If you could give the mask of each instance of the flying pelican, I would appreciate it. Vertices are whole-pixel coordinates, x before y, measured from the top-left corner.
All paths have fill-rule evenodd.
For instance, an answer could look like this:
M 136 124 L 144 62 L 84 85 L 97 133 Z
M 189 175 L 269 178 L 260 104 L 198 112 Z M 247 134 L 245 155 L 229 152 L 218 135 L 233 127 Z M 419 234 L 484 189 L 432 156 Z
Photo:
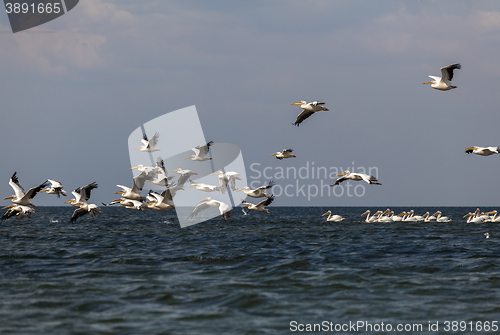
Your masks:
M 168 176 L 168 173 L 165 167 L 163 159 L 162 160 L 161 156 L 157 158 L 156 167 L 157 177 L 152 180 L 153 183 L 160 186 L 168 187 L 170 182 L 174 177 L 172 176 Z
M 342 216 L 338 215 L 332 215 L 331 211 L 330 210 L 328 211 L 321 216 L 324 216 L 328 214 L 327 222 L 328 221 L 336 222 L 344 220 L 344 218 Z
M 222 171 L 219 171 L 214 173 L 210 174 L 212 175 L 218 175 L 219 183 L 219 184 L 221 188 L 221 191 L 224 195 L 227 188 L 227 186 L 229 183 L 231 188 L 234 192 L 236 189 L 236 180 L 241 180 L 238 173 L 230 171 L 230 172 L 223 173 Z
M 266 190 L 271 188 L 276 185 L 274 181 L 270 181 L 268 185 L 264 185 L 254 190 L 251 190 L 250 187 L 246 186 L 242 188 L 237 189 L 234 191 L 243 191 L 246 195 L 255 198 L 268 197 L 271 195 L 267 193 L 265 193 Z
M 316 112 L 321 111 L 329 111 L 327 107 L 322 106 L 326 103 L 315 101 L 308 103 L 305 101 L 301 101 L 299 102 L 291 103 L 291 105 L 298 105 L 302 108 L 302 112 L 297 116 L 295 123 L 293 123 L 293 125 L 298 126 L 306 119 L 312 115 Z
M 293 149 L 285 149 L 281 152 L 277 152 L 269 156 L 276 156 L 277 159 L 281 160 L 287 158 L 297 157 L 296 155 L 292 155 Z
M 332 186 L 338 185 L 342 182 L 348 179 L 356 181 L 360 181 L 363 180 L 368 183 L 371 184 L 382 185 L 375 177 L 360 173 L 351 173 L 351 172 L 347 170 L 342 173 L 336 175 L 337 178 L 337 176 L 341 176 L 341 178 L 338 178 Z
M 75 209 L 72 216 L 70 219 L 71 224 L 72 223 L 76 222 L 77 219 L 86 214 L 90 214 L 93 219 L 96 215 L 102 213 L 101 208 L 94 204 L 87 204 Z
M 483 156 L 489 156 L 491 155 L 500 153 L 500 147 L 484 147 L 472 146 L 474 147 L 469 147 L 464 149 L 467 154 L 471 154 L 472 153 Z
M 66 196 L 66 192 L 63 189 L 63 187 L 61 183 L 57 181 L 49 179 L 47 181 L 51 183 L 50 187 L 47 188 L 40 191 L 41 192 L 45 192 L 48 194 L 56 194 L 59 199 L 60 197 L 60 195 Z
M 98 184 L 95 182 L 86 185 L 78 188 L 71 192 L 73 193 L 74 199 L 68 200 L 63 203 L 72 203 L 70 204 L 76 207 L 80 207 L 83 205 L 87 205 L 88 200 L 90 199 L 90 195 L 92 190 L 98 187 Z
M 189 187 L 191 188 L 195 187 L 197 189 L 201 191 L 208 192 L 221 191 L 221 187 L 219 186 L 212 185 L 203 183 L 197 183 L 193 181 L 191 179 L 189 180 L 191 184 Z
M 124 199 L 120 204 L 118 207 L 124 207 L 128 209 L 137 210 L 148 210 L 148 208 L 147 204 L 141 201 L 136 200 Z
M 196 175 L 198 175 L 198 173 L 191 170 L 184 170 L 180 168 L 173 170 L 170 171 L 173 172 L 178 172 L 180 175 L 177 181 L 177 182 L 178 187 L 183 187 L 184 183 L 189 180 L 191 176 Z
M 440 216 L 443 214 L 442 213 L 441 211 L 438 211 L 431 216 L 436 216 L 436 221 L 439 222 L 448 222 L 453 221 L 448 217 L 444 216 Z
M 244 200 L 242 200 L 243 205 L 242 206 L 242 207 L 246 207 L 250 210 L 253 210 L 259 212 L 263 212 L 269 214 L 271 213 L 264 207 L 269 205 L 275 200 L 274 195 L 271 195 L 271 196 L 262 201 L 257 204 L 255 204 L 249 203 Z
M 35 205 L 29 201 L 32 199 L 36 196 L 36 194 L 49 184 L 47 181 L 35 187 L 30 188 L 26 194 L 23 188 L 20 184 L 16 175 L 17 173 L 16 171 L 12 176 L 9 181 L 9 185 L 14 189 L 15 195 L 3 198 L 4 200 L 9 199 L 15 204 L 20 205 L 27 206 L 31 206 L 35 207 Z
M 36 211 L 33 208 L 26 206 L 14 204 L 3 208 L 8 208 L 8 211 L 2 216 L 1 220 L 5 220 L 15 215 L 18 219 L 20 221 L 25 217 L 27 216 L 29 218 L 31 214 L 32 214 Z
M 221 201 L 216 200 L 209 197 L 206 198 L 200 201 L 200 204 L 197 205 L 193 211 L 189 216 L 190 219 L 194 217 L 201 211 L 209 208 L 210 207 L 218 208 L 223 219 L 227 222 L 230 217 L 232 207 L 225 203 Z
M 143 146 L 134 149 L 136 150 L 140 150 L 144 152 L 153 152 L 161 150 L 157 148 L 156 149 L 157 142 L 158 144 L 159 134 L 156 132 L 152 138 L 149 141 L 147 136 L 144 132 L 142 140 L 141 141 L 143 144 Z
M 156 211 L 166 211 L 170 209 L 174 209 L 175 207 L 172 203 L 172 195 L 169 189 L 165 189 L 161 194 L 159 194 L 150 190 L 148 194 L 150 197 L 154 197 L 156 199 L 153 201 L 151 201 L 147 203 L 148 207 Z
M 433 79 L 433 81 L 421 83 L 424 84 L 430 84 L 432 88 L 439 90 L 446 91 L 456 88 L 456 86 L 451 85 L 451 81 L 453 77 L 453 70 L 456 69 L 461 69 L 461 65 L 457 63 L 458 64 L 455 64 L 444 67 L 441 68 L 441 73 L 442 75 L 440 79 L 440 77 L 432 76 L 428 76 Z
M 209 148 L 213 143 L 213 141 L 211 141 L 201 146 L 197 146 L 191 149 L 192 150 L 193 150 L 195 154 L 184 159 L 191 159 L 194 161 L 205 161 L 213 159 L 208 157 L 207 156 L 209 152 Z

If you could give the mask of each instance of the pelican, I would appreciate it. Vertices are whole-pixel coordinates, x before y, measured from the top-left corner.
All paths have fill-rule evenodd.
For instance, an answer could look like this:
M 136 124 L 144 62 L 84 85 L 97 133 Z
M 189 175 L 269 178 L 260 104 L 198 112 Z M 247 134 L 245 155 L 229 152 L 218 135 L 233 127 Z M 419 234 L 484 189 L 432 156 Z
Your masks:
M 266 190 L 271 188 L 275 185 L 276 185 L 274 181 L 269 181 L 268 185 L 264 185 L 253 190 L 250 189 L 250 187 L 246 186 L 242 188 L 237 189 L 234 191 L 243 191 L 246 195 L 255 198 L 268 197 L 271 195 L 267 193 L 265 193 Z
M 76 222 L 77 219 L 86 214 L 90 214 L 93 219 L 96 215 L 102 213 L 101 208 L 94 204 L 86 204 L 76 209 L 73 213 L 72 217 L 70 218 L 70 222 L 72 223 Z
M 361 216 L 367 215 L 365 222 L 371 223 L 372 222 L 376 222 L 378 215 L 379 215 L 383 212 L 379 211 L 375 212 L 370 218 L 370 210 L 368 210 L 361 214 Z
M 8 210 L 2 217 L 1 220 L 5 220 L 15 215 L 18 219 L 20 221 L 25 217 L 27 216 L 29 218 L 31 214 L 32 214 L 36 211 L 32 208 L 27 206 L 12 204 L 14 205 L 7 206 Z
M 452 221 L 449 217 L 443 216 L 441 211 L 438 211 L 431 216 L 436 216 L 436 221 L 439 222 L 448 222 Z
M 440 79 L 440 77 L 432 76 L 428 76 L 433 79 L 433 81 L 421 83 L 424 84 L 430 84 L 432 88 L 443 91 L 447 91 L 456 88 L 456 86 L 451 85 L 451 81 L 453 77 L 453 70 L 457 69 L 461 69 L 461 65 L 457 63 L 458 64 L 455 64 L 444 67 L 441 68 L 441 73 L 442 75 Z
M 236 180 L 241 180 L 238 173 L 230 171 L 230 172 L 223 173 L 222 171 L 219 171 L 214 173 L 210 174 L 212 175 L 218 175 L 219 183 L 219 184 L 221 188 L 221 191 L 224 195 L 227 188 L 227 186 L 229 183 L 231 188 L 234 192 L 236 189 Z
M 150 190 L 148 194 L 150 198 L 152 196 L 155 200 L 147 203 L 148 207 L 156 211 L 166 211 L 170 209 L 174 209 L 175 207 L 172 203 L 172 195 L 169 189 L 165 189 L 161 194 L 159 194 Z
M 394 222 L 398 222 L 402 221 L 402 217 L 403 213 L 399 214 L 395 216 L 394 217 L 394 212 L 391 212 L 392 215 L 391 216 L 392 221 Z
M 493 214 L 494 214 L 493 218 L 492 216 L 489 222 L 500 222 L 500 215 L 498 218 L 497 216 L 497 212 L 498 214 L 497 210 L 492 211 L 487 213 L 485 213 L 490 215 Z
M 177 181 L 177 182 L 178 187 L 183 187 L 184 183 L 189 180 L 191 176 L 196 175 L 198 175 L 198 173 L 191 170 L 184 170 L 180 168 L 173 170 L 170 171 L 173 172 L 178 172 L 180 175 Z
M 156 132 L 152 138 L 149 141 L 147 136 L 144 132 L 141 142 L 143 143 L 143 146 L 135 148 L 135 150 L 139 150 L 145 152 L 153 152 L 161 150 L 157 148 L 156 149 L 157 142 L 158 144 L 159 134 L 157 133 Z
M 121 194 L 122 197 L 126 199 L 132 200 L 143 201 L 146 199 L 140 195 L 140 190 L 141 192 L 145 183 L 145 182 L 148 178 L 146 174 L 146 172 L 141 172 L 139 175 L 133 178 L 133 184 L 132 188 L 121 185 L 117 185 L 117 187 L 119 187 L 123 189 L 120 191 L 115 192 L 115 194 Z
M 308 103 L 305 101 L 301 101 L 299 102 L 291 103 L 291 105 L 298 105 L 302 108 L 302 112 L 297 116 L 295 123 L 293 123 L 293 125 L 298 126 L 306 119 L 312 115 L 316 112 L 321 111 L 329 111 L 327 107 L 322 106 L 326 103 L 315 101 Z
M 35 187 L 30 188 L 26 194 L 23 188 L 20 184 L 17 176 L 15 171 L 9 181 L 9 185 L 14 189 L 15 195 L 3 198 L 4 200 L 9 199 L 15 204 L 20 205 L 27 206 L 31 206 L 35 207 L 35 205 L 29 201 L 32 199 L 36 196 L 36 194 L 49 184 L 48 181 L 46 181 L 39 185 Z
M 206 156 L 208 155 L 210 146 L 214 143 L 211 141 L 201 146 L 197 146 L 191 149 L 195 154 L 184 159 L 191 159 L 194 161 L 205 161 L 213 159 L 209 157 Z
M 464 218 L 468 217 L 467 222 L 468 223 L 480 223 L 484 222 L 485 218 L 480 215 L 479 214 L 479 208 L 477 208 L 475 212 L 471 213 L 468 213 L 468 214 L 464 216 Z
M 275 200 L 274 195 L 271 195 L 271 196 L 262 201 L 257 204 L 255 204 L 249 203 L 244 200 L 242 200 L 243 205 L 241 206 L 246 208 L 247 206 L 248 210 L 253 210 L 259 212 L 263 212 L 269 214 L 271 213 L 264 207 L 269 205 Z
M 48 194 L 56 194 L 59 199 L 60 197 L 60 195 L 66 196 L 66 192 L 63 189 L 63 187 L 61 183 L 57 181 L 49 179 L 47 181 L 51 183 L 50 187 L 47 188 L 40 191 L 41 192 L 45 192 Z
M 380 215 L 379 216 L 377 219 L 377 222 L 393 222 L 392 217 L 394 213 L 395 212 L 391 212 L 388 208 L 387 210 Z M 392 216 L 388 216 L 387 214 L 391 214 L 392 213 Z
M 223 219 L 227 222 L 230 217 L 232 207 L 225 203 L 221 201 L 216 200 L 209 197 L 208 197 L 198 202 L 200 202 L 189 216 L 190 219 L 194 217 L 201 211 L 209 208 L 210 207 L 218 208 Z
M 153 183 L 160 186 L 168 187 L 170 182 L 174 177 L 172 176 L 168 176 L 168 173 L 165 167 L 164 162 L 161 156 L 157 158 L 156 167 L 157 177 L 152 180 Z
M 76 207 L 80 207 L 83 205 L 87 205 L 88 200 L 90 199 L 90 195 L 92 190 L 98 187 L 98 184 L 95 182 L 86 185 L 78 188 L 71 192 L 73 193 L 74 199 L 68 200 L 63 203 L 72 203 L 70 204 Z
M 330 210 L 328 211 L 321 216 L 329 215 L 328 216 L 327 221 L 328 221 L 336 222 L 341 221 L 345 219 L 339 215 L 332 215 L 331 211 Z
M 432 215 L 431 216 L 429 212 L 427 212 L 422 216 L 424 220 L 424 222 L 431 222 L 436 221 L 436 216 Z
M 189 180 L 191 184 L 189 187 L 192 188 L 194 187 L 200 191 L 209 192 L 221 191 L 221 187 L 219 186 L 212 185 L 203 183 L 196 183 L 190 179 L 191 180 Z
M 472 153 L 483 156 L 489 156 L 491 155 L 500 153 L 500 147 L 483 147 L 473 146 L 464 149 L 467 154 L 471 154 Z
M 124 207 L 128 209 L 137 210 L 148 210 L 148 208 L 147 204 L 141 201 L 135 200 L 125 199 L 120 203 L 119 207 Z
M 342 173 L 336 175 L 336 177 L 341 176 L 341 178 L 338 178 L 332 186 L 338 185 L 342 182 L 348 179 L 356 181 L 359 181 L 363 180 L 366 182 L 370 184 L 382 185 L 375 177 L 360 173 L 351 173 L 351 172 L 347 170 Z
M 277 159 L 281 160 L 287 158 L 297 157 L 296 155 L 292 155 L 293 149 L 285 149 L 281 152 L 277 152 L 269 156 L 276 156 Z

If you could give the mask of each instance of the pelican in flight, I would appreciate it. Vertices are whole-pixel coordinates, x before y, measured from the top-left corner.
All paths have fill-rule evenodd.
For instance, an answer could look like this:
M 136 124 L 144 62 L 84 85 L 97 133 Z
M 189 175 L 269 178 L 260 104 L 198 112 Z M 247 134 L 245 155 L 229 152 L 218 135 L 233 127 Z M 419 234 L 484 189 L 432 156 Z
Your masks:
M 26 193 L 23 188 L 20 184 L 17 176 L 15 171 L 9 181 L 9 185 L 14 189 L 15 195 L 3 198 L 4 200 L 9 199 L 15 204 L 20 205 L 27 206 L 31 206 L 35 207 L 35 205 L 29 201 L 32 199 L 36 196 L 36 194 L 49 184 L 47 181 L 35 187 L 30 188 Z
M 248 196 L 255 198 L 270 197 L 270 194 L 264 192 L 267 190 L 271 188 L 277 184 L 273 181 L 269 181 L 268 185 L 264 185 L 253 190 L 250 189 L 250 187 L 246 186 L 242 188 L 237 189 L 234 191 L 242 191 Z
M 218 208 L 221 215 L 223 219 L 227 222 L 230 217 L 232 207 L 225 203 L 221 201 L 216 200 L 209 197 L 208 197 L 198 202 L 200 202 L 189 216 L 190 219 L 194 217 L 201 211 L 210 208 L 208 207 Z
M 45 192 L 48 194 L 56 194 L 59 199 L 60 197 L 60 195 L 66 196 L 66 192 L 63 189 L 63 187 L 61 183 L 57 181 L 49 179 L 47 180 L 51 183 L 50 187 L 47 188 L 40 191 L 41 192 Z
M 170 189 L 166 189 L 160 194 L 157 193 L 150 190 L 148 194 L 149 197 L 152 197 L 156 200 L 152 201 L 148 201 L 147 206 L 151 209 L 157 211 L 166 211 L 170 209 L 174 209 L 176 207 L 172 204 L 172 200 L 173 198 Z
M 271 196 L 262 201 L 257 204 L 249 203 L 244 200 L 242 200 L 243 205 L 241 206 L 246 208 L 247 206 L 248 210 L 252 210 L 269 214 L 271 213 L 264 207 L 269 205 L 275 200 L 274 195 L 271 195 Z
M 287 158 L 297 157 L 296 155 L 292 155 L 293 149 L 285 149 L 281 152 L 277 152 L 269 156 L 276 156 L 277 159 L 281 160 Z
M 221 187 L 219 186 L 212 185 L 203 183 L 197 183 L 193 181 L 191 179 L 189 180 L 191 184 L 189 187 L 191 188 L 195 188 L 198 190 L 206 192 L 210 192 L 221 191 Z
M 92 183 L 78 188 L 71 192 L 76 199 L 69 200 L 64 202 L 66 203 L 70 202 L 74 206 L 78 207 L 73 213 L 71 219 L 70 217 L 70 222 L 73 223 L 79 218 L 84 215 L 88 213 L 94 218 L 96 215 L 101 213 L 101 208 L 94 204 L 88 204 L 92 190 L 98 187 L 97 182 Z
M 3 208 L 8 208 L 8 211 L 2 216 L 1 220 L 5 220 L 15 215 L 18 219 L 20 221 L 26 216 L 30 219 L 30 215 L 34 213 L 35 211 L 33 208 L 26 206 L 14 204 Z
M 185 183 L 189 180 L 191 176 L 196 175 L 198 175 L 198 173 L 191 170 L 184 170 L 180 168 L 173 170 L 170 171 L 173 172 L 178 172 L 180 175 L 177 181 L 177 184 L 179 188 L 182 188 Z
M 467 154 L 471 154 L 472 153 L 483 156 L 489 156 L 491 155 L 500 153 L 500 147 L 484 147 L 472 146 L 474 147 L 469 147 L 464 149 Z
M 338 178 L 332 186 L 338 185 L 342 182 L 349 179 L 355 181 L 360 181 L 362 180 L 370 184 L 381 185 L 378 181 L 374 176 L 370 176 L 366 174 L 358 173 L 351 173 L 351 172 L 347 170 L 343 172 L 336 175 L 336 177 L 340 176 L 342 178 Z
M 301 101 L 299 102 L 291 103 L 291 105 L 298 105 L 302 108 L 302 112 L 297 116 L 295 123 L 293 123 L 293 125 L 298 126 L 306 119 L 312 115 L 316 112 L 321 111 L 329 111 L 329 109 L 323 106 L 326 103 L 315 101 L 308 103 L 305 101 Z
M 210 146 L 214 143 L 211 141 L 201 146 L 197 146 L 191 149 L 195 154 L 184 159 L 191 159 L 194 161 L 205 161 L 213 159 L 209 157 L 206 156 L 208 155 Z
M 149 141 L 147 136 L 144 132 L 141 142 L 143 143 L 143 146 L 136 148 L 135 149 L 135 150 L 139 150 L 145 152 L 153 152 L 161 150 L 157 148 L 156 149 L 157 142 L 158 144 L 159 134 L 157 133 L 156 132 L 152 138 Z
M 455 64 L 444 67 L 441 68 L 441 72 L 442 76 L 440 77 L 432 76 L 428 76 L 433 79 L 433 81 L 421 83 L 424 84 L 430 84 L 432 88 L 443 91 L 447 91 L 456 88 L 456 86 L 451 85 L 451 81 L 453 77 L 453 71 L 456 69 L 461 69 L 461 65 L 457 63 L 458 64 Z
M 231 188 L 231 190 L 235 191 L 236 189 L 236 180 L 241 180 L 238 173 L 230 171 L 230 172 L 223 173 L 222 171 L 219 171 L 214 173 L 210 174 L 212 175 L 218 175 L 219 183 L 221 190 L 221 191 L 224 195 L 227 189 L 227 185 L 229 184 Z
M 148 210 L 148 207 L 146 203 L 137 200 L 123 199 L 118 207 L 125 207 L 126 209 L 139 210 Z
M 77 219 L 88 213 L 93 219 L 98 214 L 102 213 L 101 208 L 94 204 L 87 204 L 76 209 L 70 219 L 71 224 L 72 223 L 76 222 Z
M 332 215 L 331 211 L 330 210 L 328 211 L 321 216 L 325 216 L 328 215 L 327 221 L 328 221 L 336 222 L 341 221 L 345 219 L 341 216 L 339 215 Z

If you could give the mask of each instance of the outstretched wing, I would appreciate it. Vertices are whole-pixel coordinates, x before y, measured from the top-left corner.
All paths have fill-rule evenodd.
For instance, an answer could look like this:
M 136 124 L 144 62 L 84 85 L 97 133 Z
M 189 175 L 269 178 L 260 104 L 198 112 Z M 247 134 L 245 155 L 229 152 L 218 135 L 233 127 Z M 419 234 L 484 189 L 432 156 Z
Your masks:
M 29 200 L 30 199 L 34 198 L 38 192 L 39 192 L 44 188 L 50 184 L 48 183 L 50 182 L 46 181 L 45 182 L 35 187 L 29 189 L 25 196 L 27 196 Z
M 81 208 L 77 208 L 73 213 L 72 217 L 70 219 L 70 223 L 73 223 L 79 218 L 87 213 L 88 213 L 87 209 L 83 208 L 79 207 Z
M 456 69 L 461 69 L 461 64 L 458 63 L 456 64 L 451 65 L 441 68 L 442 78 L 443 80 L 448 82 L 449 83 L 453 78 L 453 70 Z
M 199 212 L 208 208 L 210 208 L 210 206 L 205 202 L 198 204 L 193 211 L 189 216 L 190 219 L 197 215 Z
M 293 125 L 298 126 L 306 119 L 310 117 L 311 115 L 315 113 L 316 112 L 304 110 L 297 116 L 295 123 L 293 123 Z
M 333 186 L 338 185 L 342 182 L 348 179 L 349 178 L 344 177 L 346 176 L 341 176 L 343 177 L 338 178 L 333 185 L 330 186 Z
M 16 197 L 20 199 L 20 198 L 24 197 L 25 193 L 24 190 L 20 184 L 16 174 L 18 173 L 16 172 L 14 172 L 14 173 L 10 179 L 9 182 L 9 184 L 13 189 L 15 193 Z

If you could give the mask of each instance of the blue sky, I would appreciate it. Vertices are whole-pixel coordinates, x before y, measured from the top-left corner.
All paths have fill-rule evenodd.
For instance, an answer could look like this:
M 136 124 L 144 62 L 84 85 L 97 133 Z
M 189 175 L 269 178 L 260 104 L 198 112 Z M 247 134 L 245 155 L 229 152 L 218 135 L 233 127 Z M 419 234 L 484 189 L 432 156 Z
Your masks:
M 500 65 L 497 48 L 500 41 L 500 3 L 489 1 L 258 1 L 242 3 L 227 1 L 122 1 L 82 0 L 75 9 L 58 19 L 36 28 L 16 34 L 11 34 L 6 13 L 0 16 L 0 59 L 2 100 L 0 193 L 6 196 L 13 194 L 7 180 L 17 170 L 22 186 L 28 188 L 49 178 L 61 181 L 67 191 L 96 180 L 100 185 L 91 198 L 97 203 L 114 199 L 117 184 L 131 183 L 127 136 L 138 126 L 165 113 L 196 104 L 207 140 L 237 144 L 242 151 L 249 176 L 257 176 L 249 168 L 252 163 L 263 168 L 318 166 L 330 169 L 351 166 L 377 169 L 381 186 L 366 185 L 363 197 L 338 196 L 305 198 L 298 196 L 277 198 L 274 205 L 343 206 L 496 206 L 499 185 L 496 181 L 500 156 L 482 157 L 465 154 L 463 149 L 470 146 L 498 146 Z M 438 75 L 440 67 L 459 62 L 462 66 L 453 79 L 457 89 L 447 92 L 436 91 L 421 83 L 428 80 L 428 75 Z M 291 126 L 301 108 L 289 104 L 301 100 L 322 100 L 331 111 L 312 116 L 299 127 Z M 268 155 L 285 148 L 293 148 L 297 158 L 279 161 Z M 34 199 L 37 205 L 58 205 L 60 200 L 42 194 Z M 322 179 L 299 180 L 304 185 L 320 185 Z M 296 183 L 296 179 L 276 180 L 283 186 Z

